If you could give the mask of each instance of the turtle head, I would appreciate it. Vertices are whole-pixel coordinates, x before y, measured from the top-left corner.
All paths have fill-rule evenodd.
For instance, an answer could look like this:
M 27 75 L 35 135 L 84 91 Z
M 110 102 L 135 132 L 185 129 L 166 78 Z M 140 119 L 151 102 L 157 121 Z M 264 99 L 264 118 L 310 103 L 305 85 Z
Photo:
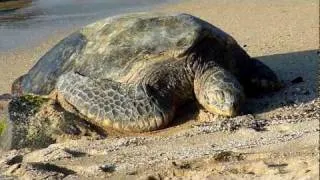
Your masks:
M 241 103 L 242 105 L 243 99 L 243 95 L 239 92 L 232 90 L 228 89 L 224 89 L 222 90 L 216 90 L 210 93 L 207 98 L 209 103 L 206 105 L 206 109 L 215 114 L 216 114 L 229 117 L 233 117 L 239 114 Z
M 244 94 L 241 85 L 233 75 L 222 68 L 218 67 L 213 67 L 200 76 L 195 79 L 195 95 L 200 104 L 207 110 L 212 113 L 224 116 L 231 117 L 235 116 L 239 114 L 240 108 L 244 100 Z

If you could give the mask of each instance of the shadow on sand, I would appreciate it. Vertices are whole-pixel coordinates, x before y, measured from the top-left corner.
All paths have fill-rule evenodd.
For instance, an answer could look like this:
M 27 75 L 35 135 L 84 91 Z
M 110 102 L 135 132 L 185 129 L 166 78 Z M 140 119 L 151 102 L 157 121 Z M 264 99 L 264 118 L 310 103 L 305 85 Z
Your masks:
M 317 50 L 308 50 L 306 51 L 295 52 L 280 54 L 270 55 L 266 56 L 256 57 L 262 61 L 275 71 L 279 78 L 284 83 L 285 87 L 280 90 L 281 91 L 261 95 L 261 97 L 248 99 L 246 106 L 244 109 L 244 113 L 258 113 L 267 112 L 276 109 L 280 107 L 285 106 L 296 104 L 306 103 L 312 101 L 318 97 L 319 83 L 319 58 Z

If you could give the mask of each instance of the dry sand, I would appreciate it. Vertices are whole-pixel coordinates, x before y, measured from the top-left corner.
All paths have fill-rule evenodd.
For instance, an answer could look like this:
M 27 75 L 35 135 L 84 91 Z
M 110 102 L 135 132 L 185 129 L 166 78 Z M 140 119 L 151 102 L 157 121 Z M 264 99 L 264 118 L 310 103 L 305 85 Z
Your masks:
M 55 144 L 44 149 L 33 151 L 26 149 L 2 153 L 0 160 L 0 171 L 5 175 L 26 177 L 69 179 L 102 179 L 107 177 L 113 179 L 180 179 L 319 179 L 319 131 L 320 103 L 318 95 L 319 85 L 319 60 L 317 54 L 319 38 L 318 0 L 244 0 L 240 1 L 222 0 L 191 0 L 173 5 L 160 7 L 157 11 L 190 13 L 204 19 L 230 33 L 248 52 L 252 56 L 257 57 L 273 68 L 285 84 L 285 88 L 278 92 L 254 99 L 249 99 L 246 105 L 246 114 L 232 119 L 223 119 L 215 117 L 201 110 L 195 116 L 185 115 L 186 122 L 180 123 L 172 127 L 154 133 L 131 135 L 127 137 L 109 137 L 105 140 L 76 140 Z M 7 53 L 0 54 L 0 94 L 9 91 L 11 82 L 18 76 L 27 71 L 35 61 L 62 36 L 50 40 L 38 47 Z M 302 77 L 304 82 L 294 83 L 290 82 L 297 77 Z

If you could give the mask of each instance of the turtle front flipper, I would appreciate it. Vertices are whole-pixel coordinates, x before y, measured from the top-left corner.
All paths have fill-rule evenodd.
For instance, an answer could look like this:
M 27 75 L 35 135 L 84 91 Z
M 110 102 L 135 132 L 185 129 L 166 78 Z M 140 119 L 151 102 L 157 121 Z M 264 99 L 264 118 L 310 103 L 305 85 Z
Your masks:
M 240 76 L 239 80 L 243 86 L 247 96 L 253 96 L 259 93 L 263 92 L 267 92 L 274 91 L 278 90 L 283 86 L 281 82 L 274 71 L 262 62 L 257 59 L 253 58 L 252 58 L 247 61 L 246 66 L 246 67 L 241 68 Z
M 94 80 L 76 73 L 70 72 L 60 77 L 56 85 L 59 98 L 64 100 L 89 121 L 101 127 L 111 127 L 115 129 L 136 132 L 142 132 L 155 130 L 166 126 L 172 118 L 173 114 L 172 103 L 170 97 L 160 97 L 146 85 L 141 84 L 137 85 L 132 85 L 124 84 L 110 80 Z
M 244 95 L 242 87 L 235 77 L 230 73 L 221 67 L 218 66 L 214 66 L 196 73 L 195 78 L 194 87 L 195 95 L 200 104 L 208 111 L 219 115 L 228 116 L 235 116 L 239 114 L 240 107 L 244 100 Z

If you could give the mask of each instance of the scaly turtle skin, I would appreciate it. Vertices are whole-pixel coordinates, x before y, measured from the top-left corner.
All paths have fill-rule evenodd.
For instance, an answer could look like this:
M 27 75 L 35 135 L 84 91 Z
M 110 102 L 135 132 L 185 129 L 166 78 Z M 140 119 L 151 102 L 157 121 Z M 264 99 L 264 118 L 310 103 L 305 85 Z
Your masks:
M 102 20 L 87 26 L 64 39 L 40 59 L 36 65 L 25 75 L 16 80 L 12 88 L 14 94 L 22 95 L 26 94 L 47 95 L 53 92 L 57 94 L 58 100 L 64 108 L 79 115 L 89 121 L 99 126 L 137 132 L 150 131 L 165 127 L 171 122 L 178 107 L 190 100 L 197 101 L 209 112 L 225 116 L 234 116 L 238 114 L 246 93 L 276 90 L 280 83 L 274 72 L 261 62 L 250 57 L 237 43 L 231 36 L 214 26 L 196 17 L 186 14 L 170 15 L 141 13 L 113 17 Z

